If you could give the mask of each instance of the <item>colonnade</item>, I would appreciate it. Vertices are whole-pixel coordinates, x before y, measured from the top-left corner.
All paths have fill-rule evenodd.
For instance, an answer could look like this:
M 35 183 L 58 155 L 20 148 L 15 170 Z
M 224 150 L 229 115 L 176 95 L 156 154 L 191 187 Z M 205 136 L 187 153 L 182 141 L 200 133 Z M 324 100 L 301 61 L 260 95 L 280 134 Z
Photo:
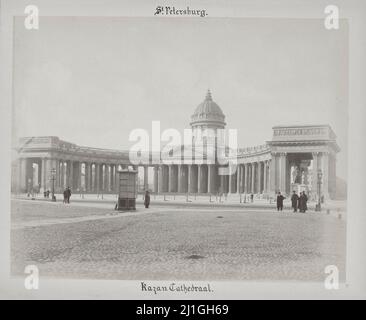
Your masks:
M 39 188 L 39 191 L 46 190 L 52 190 L 53 184 L 56 192 L 62 192 L 66 187 L 70 187 L 75 192 L 98 193 L 118 193 L 118 170 L 127 168 L 129 164 L 109 163 L 103 163 L 57 159 L 37 158 L 21 158 L 19 161 L 19 184 L 21 191 L 30 191 L 35 188 Z M 38 176 L 34 174 L 34 164 L 37 168 Z
M 269 159 L 243 163 L 239 162 L 234 173 L 230 175 L 219 175 L 219 165 L 197 164 L 171 164 L 147 165 L 133 166 L 129 163 L 88 161 L 64 159 L 41 158 L 20 158 L 18 164 L 18 190 L 22 192 L 52 190 L 53 184 L 56 192 L 62 192 L 68 185 L 74 192 L 97 193 L 118 193 L 118 170 L 131 167 L 137 170 L 140 166 L 144 170 L 142 174 L 142 183 L 139 187 L 140 191 L 150 189 L 153 193 L 200 194 L 273 194 L 279 191 L 289 195 L 292 191 L 290 165 L 287 153 L 272 153 Z M 307 182 L 312 193 L 316 193 L 318 180 L 317 175 L 319 169 L 322 173 L 322 192 L 326 198 L 335 194 L 335 157 L 327 152 L 313 152 L 311 156 L 312 160 L 312 173 L 309 177 Z M 153 168 L 153 174 L 149 174 L 149 168 Z M 153 180 L 149 184 L 149 179 Z
M 149 189 L 149 168 L 152 167 L 154 171 L 153 175 L 152 192 L 157 193 L 182 193 L 205 194 L 249 193 L 258 194 L 268 193 L 270 189 L 270 160 L 249 163 L 241 163 L 236 166 L 236 171 L 230 175 L 219 175 L 219 166 L 203 164 L 181 165 L 143 165 L 143 189 Z M 69 187 L 74 191 L 90 193 L 118 193 L 118 170 L 128 168 L 129 164 L 107 163 L 40 158 L 20 158 L 19 163 L 19 185 L 22 190 L 26 191 L 39 185 L 40 190 L 51 190 L 54 182 L 55 192 L 61 192 L 64 188 Z M 38 181 L 34 182 L 33 164 L 38 165 Z M 132 166 L 137 171 L 139 166 Z
M 219 166 L 215 165 L 202 164 L 182 165 L 158 165 L 152 166 L 154 171 L 153 180 L 153 193 L 191 193 L 195 194 L 240 193 L 264 194 L 269 192 L 270 188 L 270 160 L 248 163 L 241 163 L 237 165 L 234 173 L 230 175 L 219 175 Z M 144 165 L 144 180 L 143 179 L 144 188 L 147 189 L 149 185 L 149 176 L 148 171 L 150 166 Z

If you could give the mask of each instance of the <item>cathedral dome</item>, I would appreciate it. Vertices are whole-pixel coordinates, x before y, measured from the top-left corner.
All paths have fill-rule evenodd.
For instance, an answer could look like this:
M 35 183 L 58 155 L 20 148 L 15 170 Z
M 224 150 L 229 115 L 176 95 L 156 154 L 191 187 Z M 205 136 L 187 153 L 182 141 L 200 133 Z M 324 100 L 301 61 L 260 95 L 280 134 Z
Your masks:
M 205 100 L 200 104 L 197 107 L 194 113 L 191 118 L 191 126 L 194 127 L 200 126 L 216 128 L 224 128 L 226 123 L 225 122 L 225 116 L 222 111 L 220 107 L 212 100 L 212 96 L 210 91 L 208 90 Z

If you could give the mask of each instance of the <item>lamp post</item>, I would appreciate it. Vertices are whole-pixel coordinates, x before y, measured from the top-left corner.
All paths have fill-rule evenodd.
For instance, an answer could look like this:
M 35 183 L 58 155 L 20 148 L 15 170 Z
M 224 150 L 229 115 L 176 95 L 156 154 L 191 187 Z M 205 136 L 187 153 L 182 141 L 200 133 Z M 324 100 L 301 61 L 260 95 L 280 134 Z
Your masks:
M 55 192 L 55 182 L 56 174 L 56 170 L 54 167 L 52 170 L 51 168 L 51 172 L 52 188 L 52 201 L 54 202 L 56 201 Z
M 318 203 L 316 205 L 316 211 L 321 211 L 321 192 L 322 176 L 322 171 L 319 169 L 317 173 L 317 183 L 318 199 Z

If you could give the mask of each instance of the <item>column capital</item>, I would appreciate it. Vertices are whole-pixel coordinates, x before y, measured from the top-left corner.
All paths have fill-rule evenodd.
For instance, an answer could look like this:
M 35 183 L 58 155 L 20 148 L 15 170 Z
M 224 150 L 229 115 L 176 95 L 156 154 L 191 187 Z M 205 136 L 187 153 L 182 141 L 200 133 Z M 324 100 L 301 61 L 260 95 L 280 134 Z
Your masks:
M 282 152 L 281 151 L 280 156 L 283 156 L 281 157 L 287 156 L 287 152 Z

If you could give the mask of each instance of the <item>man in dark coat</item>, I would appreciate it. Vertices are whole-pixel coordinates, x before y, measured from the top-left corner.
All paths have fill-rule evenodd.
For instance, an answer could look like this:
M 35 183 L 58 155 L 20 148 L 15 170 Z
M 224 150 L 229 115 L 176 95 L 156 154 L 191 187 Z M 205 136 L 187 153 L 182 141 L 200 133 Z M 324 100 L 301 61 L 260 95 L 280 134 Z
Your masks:
M 300 212 L 305 213 L 307 209 L 307 202 L 308 198 L 305 193 L 306 192 L 302 191 L 299 200 L 299 206 Z
M 145 197 L 144 202 L 145 208 L 149 208 L 150 200 L 150 195 L 149 191 L 146 191 L 145 193 Z
M 307 204 L 308 198 L 304 190 L 303 194 L 304 198 L 304 211 L 305 213 L 308 209 Z
M 278 211 L 282 211 L 283 209 L 283 200 L 286 198 L 280 193 L 282 192 L 278 192 L 277 199 L 277 209 Z
M 294 210 L 294 212 L 297 212 L 298 207 L 298 203 L 299 197 L 296 193 L 296 191 L 293 191 L 293 195 L 291 197 L 292 207 Z
M 67 190 L 67 203 L 70 203 L 71 191 L 70 187 L 68 187 Z
M 63 193 L 64 198 L 63 203 L 67 203 L 67 200 L 68 192 L 66 188 Z

